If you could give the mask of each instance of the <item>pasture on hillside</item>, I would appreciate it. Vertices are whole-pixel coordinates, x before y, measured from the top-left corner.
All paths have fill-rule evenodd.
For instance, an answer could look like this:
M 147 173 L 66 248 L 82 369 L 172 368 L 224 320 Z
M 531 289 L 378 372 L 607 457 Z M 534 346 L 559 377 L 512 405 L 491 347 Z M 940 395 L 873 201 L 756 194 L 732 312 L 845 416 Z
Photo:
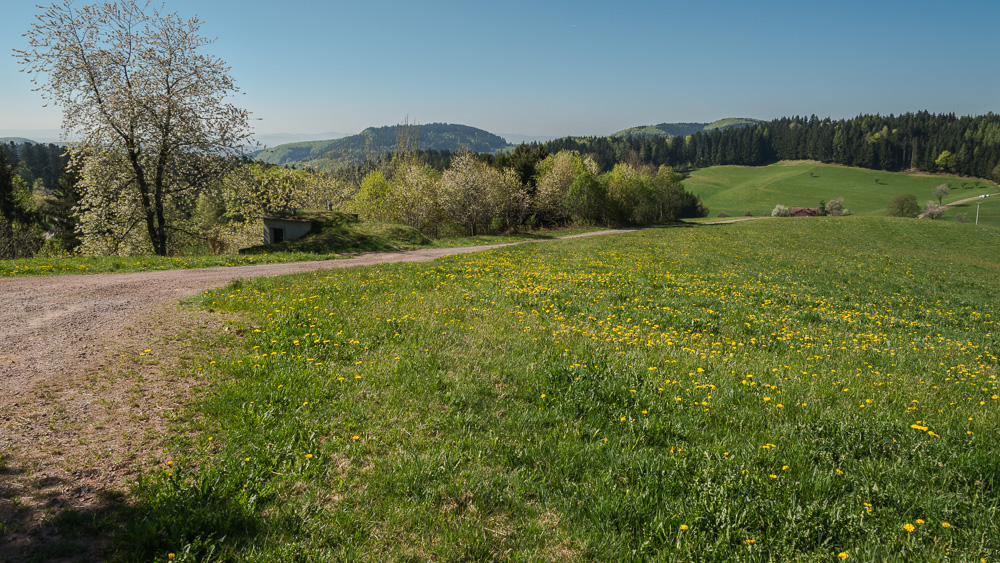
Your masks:
M 240 282 L 206 293 L 190 303 L 231 318 L 232 345 L 194 366 L 210 380 L 210 392 L 193 406 L 168 462 L 136 486 L 134 511 L 118 537 L 121 560 L 334 560 L 451 560 L 886 561 L 991 561 L 1000 556 L 1000 390 L 998 384 L 1000 230 L 941 222 L 869 217 L 757 221 L 682 229 L 652 229 L 624 234 L 514 246 L 417 264 L 396 264 Z
M 978 216 L 979 225 L 995 227 L 1000 227 L 1000 195 L 993 195 L 984 199 L 976 199 L 975 201 L 958 204 L 950 207 L 945 215 L 944 219 L 952 219 L 959 213 L 964 214 L 970 223 L 975 223 L 977 215 L 977 206 L 979 218 Z
M 909 193 L 915 195 L 921 207 L 933 199 L 932 192 L 936 186 L 947 183 L 951 186 L 950 195 L 942 200 L 944 204 L 1000 190 L 995 183 L 979 180 L 979 187 L 974 186 L 977 180 L 953 176 L 886 172 L 813 162 L 785 161 L 770 165 L 758 167 L 736 166 L 719 166 L 695 170 L 684 181 L 685 189 L 701 198 L 713 218 L 721 211 L 733 216 L 743 216 L 748 210 L 755 216 L 769 215 L 776 205 L 781 204 L 790 207 L 817 207 L 819 202 L 844 197 L 844 206 L 857 215 L 886 216 L 888 203 L 897 195 Z M 957 211 L 949 210 L 943 218 L 950 221 Z

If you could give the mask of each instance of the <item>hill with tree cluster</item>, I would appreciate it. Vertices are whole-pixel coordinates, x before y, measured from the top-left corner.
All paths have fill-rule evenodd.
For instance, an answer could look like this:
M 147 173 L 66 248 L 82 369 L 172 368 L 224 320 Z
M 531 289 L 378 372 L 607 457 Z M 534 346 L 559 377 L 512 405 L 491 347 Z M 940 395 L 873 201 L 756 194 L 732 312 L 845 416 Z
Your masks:
M 335 170 L 381 156 L 398 149 L 401 145 L 410 150 L 456 151 L 466 149 L 478 153 L 490 153 L 511 146 L 504 138 L 484 130 L 464 125 L 437 123 L 416 126 L 408 124 L 367 128 L 359 134 L 333 140 L 296 142 L 265 149 L 255 154 L 256 159 L 265 163 L 287 166 L 306 167 L 323 170 Z
M 759 120 L 750 118 L 725 118 L 709 123 L 663 123 L 656 125 L 638 126 L 622 130 L 613 134 L 614 137 L 623 137 L 634 136 L 638 137 L 659 136 L 669 137 L 680 136 L 687 136 L 702 132 L 755 125 L 763 122 Z

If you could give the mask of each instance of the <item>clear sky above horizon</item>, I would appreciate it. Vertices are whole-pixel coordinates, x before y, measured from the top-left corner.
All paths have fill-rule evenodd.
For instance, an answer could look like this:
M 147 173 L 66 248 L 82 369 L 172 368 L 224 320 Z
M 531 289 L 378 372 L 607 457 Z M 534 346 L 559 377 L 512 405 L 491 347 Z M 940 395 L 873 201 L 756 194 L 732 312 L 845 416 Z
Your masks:
M 376 0 L 368 1 L 305 0 L 224 2 L 212 0 L 166 0 L 166 10 L 203 19 L 202 35 L 219 38 L 209 49 L 232 66 L 232 73 L 244 94 L 237 102 L 254 113 L 257 133 L 356 133 L 366 127 L 396 124 L 403 121 L 461 123 L 494 132 L 545 136 L 604 135 L 627 127 L 665 122 L 708 122 L 725 117 L 771 118 L 798 115 L 843 118 L 865 113 L 896 114 L 924 110 L 968 116 L 1000 111 L 1000 60 L 994 27 L 1000 19 L 1000 1 L 957 0 L 952 3 L 882 0 L 828 2 L 719 0 L 715 1 L 520 1 L 497 2 Z M 34 20 L 35 1 L 5 4 L 0 33 L 7 57 L 0 57 L 0 130 L 43 130 L 59 128 L 60 111 L 46 107 L 10 53 L 26 45 L 22 36 Z

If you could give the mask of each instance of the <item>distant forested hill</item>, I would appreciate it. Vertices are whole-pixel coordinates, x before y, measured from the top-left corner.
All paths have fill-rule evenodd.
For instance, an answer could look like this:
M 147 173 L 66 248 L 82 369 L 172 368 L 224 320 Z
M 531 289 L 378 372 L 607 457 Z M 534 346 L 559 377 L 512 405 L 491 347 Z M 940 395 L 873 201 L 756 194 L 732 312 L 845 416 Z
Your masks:
M 5 137 L 0 140 L 0 151 L 4 151 L 7 162 L 12 166 L 13 171 L 31 187 L 40 179 L 42 186 L 52 190 L 57 184 L 66 162 L 65 145 L 53 143 L 43 144 L 18 137 Z
M 869 169 L 893 171 L 909 170 L 951 174 L 1000 180 L 1000 115 L 992 114 L 959 117 L 954 114 L 933 114 L 924 111 L 893 116 L 865 115 L 843 120 L 821 119 L 815 116 L 786 117 L 737 127 L 722 126 L 685 136 L 635 135 L 557 139 L 541 145 L 549 154 L 569 149 L 592 156 L 603 170 L 610 170 L 616 163 L 624 161 L 642 164 L 665 165 L 681 170 L 721 165 L 761 166 L 783 160 L 811 160 Z
M 754 125 L 762 122 L 759 120 L 748 118 L 726 118 L 710 123 L 663 123 L 656 125 L 633 127 L 618 132 L 612 135 L 617 137 L 638 136 L 664 136 L 668 137 L 692 135 L 699 132 L 704 132 L 721 129 Z
M 463 125 L 434 123 L 425 125 L 404 125 L 388 126 L 366 129 L 359 134 L 333 140 L 290 143 L 263 150 L 255 155 L 255 159 L 272 164 L 294 166 L 307 166 L 318 169 L 334 170 L 394 151 L 401 141 L 410 144 L 410 148 L 419 150 L 454 151 L 465 148 L 478 153 L 489 153 L 508 147 L 509 143 L 501 137 L 483 130 Z

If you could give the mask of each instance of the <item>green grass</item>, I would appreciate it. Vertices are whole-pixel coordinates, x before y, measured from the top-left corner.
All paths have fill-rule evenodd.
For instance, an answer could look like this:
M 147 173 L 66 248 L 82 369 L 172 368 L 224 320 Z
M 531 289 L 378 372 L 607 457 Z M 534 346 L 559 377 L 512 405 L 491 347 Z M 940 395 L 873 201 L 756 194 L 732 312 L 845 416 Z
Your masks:
M 781 204 L 790 207 L 817 207 L 819 202 L 844 197 L 844 206 L 857 215 L 885 216 L 890 199 L 899 194 L 910 193 L 916 196 L 921 206 L 932 199 L 932 189 L 943 183 L 949 183 L 952 188 L 944 203 L 1000 191 L 994 183 L 981 181 L 981 188 L 974 188 L 974 180 L 959 177 L 885 172 L 810 162 L 782 162 L 764 167 L 718 166 L 693 171 L 684 182 L 685 189 L 701 197 L 713 217 L 722 212 L 741 217 L 748 210 L 756 216 L 769 215 L 776 205 Z M 963 183 L 969 184 L 967 188 L 962 188 Z
M 123 519 L 115 556 L 120 560 L 241 561 L 302 560 L 506 560 L 837 561 L 841 552 L 858 561 L 968 561 L 1000 557 L 1000 452 L 997 350 L 1000 340 L 995 282 L 1000 273 L 999 230 L 951 223 L 864 217 L 847 217 L 639 231 L 629 234 L 508 247 L 417 264 L 399 264 L 244 281 L 204 294 L 195 305 L 232 315 L 239 336 L 229 352 L 201 364 L 214 384 L 192 410 L 197 427 L 179 429 L 170 463 L 139 481 L 132 517 Z
M 0 277 L 79 274 L 106 273 L 120 273 L 216 267 L 227 267 L 302 261 L 323 259 L 315 254 L 301 253 L 275 252 L 255 255 L 203 255 L 170 257 L 148 256 L 123 257 L 115 256 L 86 256 L 51 258 L 37 257 L 28 259 L 0 260 Z
M 996 195 L 990 197 L 956 205 L 949 207 L 944 216 L 944 220 L 954 220 L 957 214 L 964 214 L 970 223 L 975 223 L 977 215 L 977 207 L 978 205 L 979 225 L 983 226 L 1000 227 L 1000 196 Z
M 349 224 L 321 212 L 318 217 L 323 224 L 316 232 L 298 240 L 244 249 L 240 254 L 208 255 L 190 255 L 170 257 L 149 256 L 123 257 L 114 256 L 38 257 L 28 259 L 0 260 L 0 277 L 102 273 L 121 273 L 181 269 L 239 266 L 345 258 L 361 252 L 377 252 L 426 248 L 452 248 L 550 239 L 601 229 L 596 227 L 578 227 L 567 229 L 541 229 L 527 232 L 471 237 L 456 237 L 429 239 L 413 228 L 401 225 L 375 222 L 355 222 Z
M 482 235 L 474 237 L 446 237 L 438 239 L 433 239 L 430 246 L 440 248 L 452 248 L 498 244 L 504 244 L 531 241 L 541 241 L 552 240 L 562 237 L 603 230 L 606 227 L 578 226 L 566 228 L 540 229 L 525 232 L 511 233 L 495 235 Z

